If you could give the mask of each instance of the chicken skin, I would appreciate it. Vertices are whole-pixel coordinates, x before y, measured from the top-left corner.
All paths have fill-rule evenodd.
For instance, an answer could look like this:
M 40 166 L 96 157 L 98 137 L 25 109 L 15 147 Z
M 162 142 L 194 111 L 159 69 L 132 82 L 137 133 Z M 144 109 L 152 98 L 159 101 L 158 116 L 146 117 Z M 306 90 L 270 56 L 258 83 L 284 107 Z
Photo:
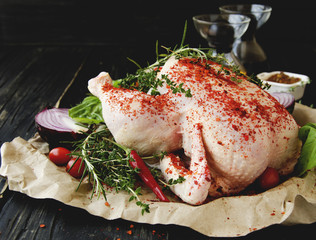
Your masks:
M 150 155 L 166 151 L 170 153 L 160 163 L 161 170 L 166 180 L 175 179 L 181 176 L 185 178 L 184 182 L 171 186 L 171 190 L 185 202 L 195 205 L 203 203 L 208 195 L 213 196 L 222 196 L 235 194 L 241 191 L 254 181 L 268 167 L 273 167 L 282 175 L 291 173 L 299 155 L 301 143 L 298 137 L 298 126 L 290 114 L 270 95 L 254 84 L 248 81 L 245 76 L 238 76 L 233 72 L 212 61 L 190 58 L 182 58 L 178 59 L 171 57 L 161 69 L 158 77 L 167 76 L 173 83 L 182 84 L 183 89 L 190 89 L 192 96 L 187 98 L 183 92 L 173 93 L 170 87 L 166 84 L 158 88 L 160 95 L 156 96 L 134 90 L 113 87 L 111 78 L 108 73 L 102 72 L 96 77 L 90 80 L 88 85 L 89 91 L 100 99 L 102 103 L 104 121 L 118 143 L 134 149 L 141 155 Z M 191 158 L 190 166 L 186 167 L 180 158 L 171 153 L 182 148 L 186 156 Z

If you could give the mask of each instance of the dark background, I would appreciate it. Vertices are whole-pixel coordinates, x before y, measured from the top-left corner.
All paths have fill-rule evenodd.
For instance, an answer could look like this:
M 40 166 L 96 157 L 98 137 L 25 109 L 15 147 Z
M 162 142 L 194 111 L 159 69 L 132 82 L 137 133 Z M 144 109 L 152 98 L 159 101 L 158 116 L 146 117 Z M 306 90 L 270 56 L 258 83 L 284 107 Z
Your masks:
M 269 5 L 273 8 L 271 16 L 267 23 L 257 31 L 257 40 L 266 52 L 271 70 L 281 70 L 304 74 L 308 75 L 311 79 L 315 79 L 316 35 L 316 6 L 310 1 L 239 1 L 213 0 L 203 1 L 199 0 L 177 1 L 147 1 L 139 0 L 129 1 L 83 0 L 0 0 L 0 42 L 5 45 L 39 45 L 44 46 L 58 45 L 71 46 L 75 45 L 96 46 L 114 46 L 120 55 L 121 48 L 128 49 L 129 57 L 144 65 L 148 62 L 154 61 L 156 40 L 161 45 L 172 47 L 180 43 L 185 21 L 189 21 L 186 42 L 192 46 L 207 46 L 206 41 L 199 36 L 193 27 L 192 17 L 197 14 L 219 12 L 218 6 L 230 3 L 260 3 Z M 301 101 L 307 105 L 316 104 L 312 92 L 316 90 L 314 82 L 307 87 L 307 95 Z M 135 69 L 131 68 L 125 71 L 132 71 Z
M 273 10 L 270 19 L 258 32 L 258 41 L 269 47 L 277 42 L 287 42 L 291 44 L 291 51 L 297 48 L 299 43 L 310 44 L 315 44 L 316 37 L 315 33 L 316 21 L 315 13 L 316 7 L 311 1 L 275 1 L 213 0 L 203 1 L 199 0 L 181 1 L 148 1 L 140 0 L 128 1 L 84 0 L 0 0 L 1 25 L 1 42 L 12 44 L 60 44 L 64 45 L 71 44 L 104 45 L 116 43 L 118 45 L 154 45 L 156 40 L 167 45 L 174 45 L 180 42 L 184 21 L 188 20 L 189 26 L 187 39 L 189 43 L 197 44 L 202 42 L 195 30 L 191 20 L 194 15 L 204 13 L 217 13 L 219 6 L 230 3 L 260 3 L 272 6 Z

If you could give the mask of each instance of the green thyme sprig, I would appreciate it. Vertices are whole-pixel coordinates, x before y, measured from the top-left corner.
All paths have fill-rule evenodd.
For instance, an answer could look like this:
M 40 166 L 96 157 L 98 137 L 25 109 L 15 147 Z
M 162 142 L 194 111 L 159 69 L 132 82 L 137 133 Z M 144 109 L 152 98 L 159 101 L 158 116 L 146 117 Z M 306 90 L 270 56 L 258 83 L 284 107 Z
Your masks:
M 171 186 L 182 183 L 186 180 L 184 176 L 180 176 L 176 179 L 171 178 L 171 179 L 168 180 L 168 182 L 165 181 L 163 175 L 162 177 L 162 172 L 158 169 L 153 167 L 153 168 L 150 169 L 152 174 L 155 178 L 156 179 L 160 182 L 163 188 L 161 189 L 165 190 L 169 190 Z M 163 156 L 167 154 L 168 153 L 163 153 L 162 152 Z M 161 158 L 163 158 L 162 156 Z M 144 157 L 143 159 L 145 159 Z
M 170 188 L 171 186 L 182 183 L 186 180 L 183 176 L 180 176 L 176 179 L 171 179 L 173 178 L 169 179 L 170 180 L 166 183 L 165 181 L 161 180 L 160 180 L 164 187 L 163 186 L 163 190 L 171 189 Z
M 158 79 L 158 73 L 160 72 L 160 68 L 165 64 L 167 60 L 173 56 L 180 58 L 181 57 L 186 57 L 190 56 L 194 58 L 204 59 L 208 59 L 207 54 L 201 50 L 196 48 L 191 48 L 184 46 L 178 49 L 172 50 L 163 46 L 162 46 L 168 53 L 159 54 L 156 50 L 157 55 L 157 59 L 155 63 L 152 64 L 147 67 L 137 69 L 136 74 L 127 74 L 126 77 L 115 81 L 114 86 L 124 88 L 137 90 L 143 92 L 150 92 L 151 95 L 159 95 L 158 87 L 162 87 L 165 82 L 169 86 L 173 93 L 184 93 L 186 97 L 192 97 L 191 90 L 183 88 L 184 83 L 177 84 L 168 78 L 168 76 L 163 74 Z M 133 62 L 139 67 L 141 66 L 134 61 Z
M 148 70 L 141 68 L 137 70 L 135 74 L 127 74 L 126 77 L 115 82 L 117 85 L 119 87 L 136 90 L 147 93 L 152 88 L 151 95 L 158 95 L 159 93 L 157 89 L 157 88 L 163 86 L 163 82 L 160 78 L 156 78 L 159 71 L 159 68 L 153 68 L 149 70 Z
M 260 88 L 264 90 L 268 90 L 271 86 L 270 84 L 266 83 L 265 83 L 255 75 L 253 73 L 252 75 L 247 77 L 247 79 L 248 81 L 253 83 L 259 86 Z

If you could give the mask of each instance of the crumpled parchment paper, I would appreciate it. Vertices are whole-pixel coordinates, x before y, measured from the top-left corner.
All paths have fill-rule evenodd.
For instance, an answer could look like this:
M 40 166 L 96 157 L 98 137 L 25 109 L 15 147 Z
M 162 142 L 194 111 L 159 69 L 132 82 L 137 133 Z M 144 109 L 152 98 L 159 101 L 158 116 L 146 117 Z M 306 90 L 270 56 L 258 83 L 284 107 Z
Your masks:
M 153 193 L 146 189 L 140 199 L 150 205 L 150 213 L 141 214 L 140 208 L 136 206 L 135 201 L 129 202 L 130 195 L 123 192 L 117 193 L 110 190 L 107 194 L 107 200 L 109 206 L 105 204 L 105 198 L 95 196 L 91 198 L 92 190 L 90 184 L 85 181 L 77 191 L 79 181 L 65 172 L 65 167 L 58 167 L 49 160 L 47 156 L 49 146 L 36 135 L 28 141 L 18 137 L 11 142 L 4 143 L 1 148 L 2 164 L 0 171 L 0 175 L 7 177 L 9 189 L 24 193 L 31 197 L 43 199 L 48 198 L 55 199 L 69 205 L 85 209 L 90 213 L 108 219 L 115 219 L 120 218 L 137 222 L 153 224 L 175 224 L 189 227 L 205 235 L 217 237 L 228 237 L 245 235 L 253 231 L 258 230 L 273 224 L 286 224 L 311 223 L 316 222 L 316 170 L 311 171 L 303 178 L 293 177 L 276 187 L 260 194 L 249 196 L 237 196 L 220 198 L 199 206 L 192 206 L 177 201 L 169 203 L 159 202 Z M 294 115 L 300 125 L 310 122 L 316 122 L 316 110 L 296 103 Z

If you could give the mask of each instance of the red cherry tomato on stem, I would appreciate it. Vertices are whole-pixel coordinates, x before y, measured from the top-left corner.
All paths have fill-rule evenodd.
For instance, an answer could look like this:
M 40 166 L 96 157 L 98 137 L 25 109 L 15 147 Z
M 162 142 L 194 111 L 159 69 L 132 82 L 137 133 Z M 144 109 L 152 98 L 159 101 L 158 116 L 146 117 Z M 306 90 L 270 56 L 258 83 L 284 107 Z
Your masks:
M 49 153 L 49 159 L 57 165 L 64 165 L 68 163 L 68 162 L 71 158 L 70 154 L 72 153 L 68 149 L 61 147 L 55 147 L 57 148 L 53 148 Z
M 259 178 L 259 184 L 262 189 L 266 190 L 274 187 L 278 185 L 280 181 L 279 174 L 277 170 L 273 168 L 269 167 L 268 166 L 264 172 L 263 172 Z
M 74 157 L 68 163 L 66 167 L 66 171 L 72 176 L 76 178 L 81 178 L 81 177 L 83 174 L 85 168 L 85 164 L 83 160 L 80 158 L 76 159 L 78 158 Z

